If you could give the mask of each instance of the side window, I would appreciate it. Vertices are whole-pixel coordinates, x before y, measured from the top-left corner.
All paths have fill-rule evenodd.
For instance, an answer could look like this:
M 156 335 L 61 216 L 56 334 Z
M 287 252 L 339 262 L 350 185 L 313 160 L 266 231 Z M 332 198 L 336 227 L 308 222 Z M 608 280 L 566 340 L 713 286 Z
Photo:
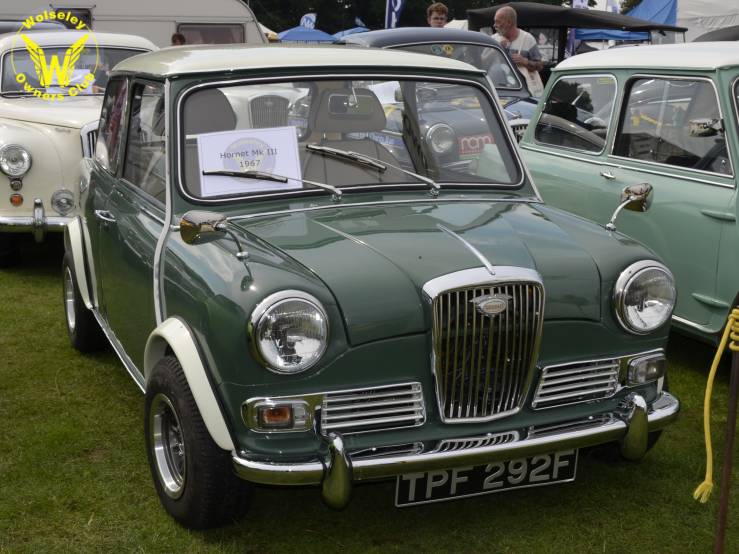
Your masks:
M 101 113 L 98 138 L 95 149 L 95 157 L 102 166 L 113 174 L 117 173 L 120 148 L 124 126 L 125 109 L 128 93 L 128 81 L 124 78 L 111 79 L 107 87 Z
M 560 78 L 550 90 L 535 130 L 535 140 L 541 143 L 591 152 L 601 152 L 604 147 L 616 92 L 616 83 L 614 78 L 609 76 L 580 76 Z
M 244 31 L 244 26 L 240 23 L 236 24 L 196 23 L 180 23 L 177 27 L 177 32 L 183 34 L 185 38 L 186 44 L 222 44 L 241 43 L 245 42 Z
M 163 86 L 157 83 L 134 83 L 132 95 L 125 160 L 123 168 L 123 177 L 132 184 L 161 202 L 165 201 L 166 152 L 165 147 L 165 108 Z
M 714 89 L 709 81 L 701 80 L 640 78 L 632 81 L 627 89 L 627 95 L 614 148 L 614 155 L 680 167 L 730 175 L 732 171 L 728 156 L 723 126 Z

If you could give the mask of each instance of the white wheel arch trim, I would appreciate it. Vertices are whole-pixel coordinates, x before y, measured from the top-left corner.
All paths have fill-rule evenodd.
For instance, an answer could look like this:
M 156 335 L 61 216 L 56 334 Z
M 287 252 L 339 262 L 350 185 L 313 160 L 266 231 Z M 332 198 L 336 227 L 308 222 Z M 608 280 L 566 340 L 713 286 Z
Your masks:
M 144 373 L 147 383 L 155 365 L 165 354 L 167 347 L 171 348 L 175 356 L 181 365 L 189 386 L 206 427 L 214 441 L 221 448 L 228 451 L 236 450 L 229 431 L 211 386 L 194 340 L 188 329 L 183 322 L 176 318 L 169 318 L 163 322 L 150 334 L 145 348 L 144 363 Z
M 71 250 L 72 260 L 78 288 L 82 299 L 85 305 L 88 309 L 92 309 L 93 307 L 90 297 L 84 260 L 84 254 L 81 224 L 79 218 L 73 218 L 66 226 L 65 233 L 67 233 L 69 243 Z

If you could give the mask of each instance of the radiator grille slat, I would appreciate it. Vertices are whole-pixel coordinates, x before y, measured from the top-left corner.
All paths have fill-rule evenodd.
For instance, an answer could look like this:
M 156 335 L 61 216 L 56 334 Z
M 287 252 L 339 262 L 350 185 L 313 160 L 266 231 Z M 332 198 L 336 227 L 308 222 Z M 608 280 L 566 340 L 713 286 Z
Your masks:
M 383 386 L 330 393 L 325 393 L 321 408 L 321 426 L 323 431 L 336 430 L 344 434 L 395 429 L 422 425 L 425 421 L 425 407 L 420 383 L 409 383 L 400 385 Z
M 288 100 L 280 96 L 274 95 L 265 95 L 254 98 L 250 103 L 251 119 L 252 128 L 261 128 L 287 126 L 288 106 Z
M 444 291 L 433 299 L 433 339 L 434 343 L 436 387 L 441 412 L 445 421 L 486 419 L 513 411 L 521 405 L 525 387 L 535 359 L 543 311 L 543 292 L 539 283 L 527 281 L 461 288 Z M 501 313 L 491 316 L 479 312 L 472 300 L 491 295 L 507 300 L 507 308 Z
M 540 380 L 532 404 L 533 408 L 546 408 L 588 401 L 610 397 L 617 392 L 619 385 L 619 361 L 614 359 L 579 362 L 558 366 L 552 366 L 542 369 Z

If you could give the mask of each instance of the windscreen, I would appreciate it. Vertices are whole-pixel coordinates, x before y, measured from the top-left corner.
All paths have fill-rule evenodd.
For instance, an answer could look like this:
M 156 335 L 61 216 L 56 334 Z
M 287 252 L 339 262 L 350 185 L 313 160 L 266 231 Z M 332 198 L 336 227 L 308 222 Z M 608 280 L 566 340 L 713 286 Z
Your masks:
M 508 137 L 487 93 L 477 86 L 470 84 L 393 79 L 389 80 L 353 79 L 249 84 L 201 88 L 186 95 L 181 112 L 181 181 L 189 195 L 202 198 L 219 198 L 316 189 L 309 181 L 325 184 L 347 190 L 353 187 L 421 185 L 424 178 L 450 185 L 489 185 L 512 186 L 521 180 L 521 171 L 513 155 Z

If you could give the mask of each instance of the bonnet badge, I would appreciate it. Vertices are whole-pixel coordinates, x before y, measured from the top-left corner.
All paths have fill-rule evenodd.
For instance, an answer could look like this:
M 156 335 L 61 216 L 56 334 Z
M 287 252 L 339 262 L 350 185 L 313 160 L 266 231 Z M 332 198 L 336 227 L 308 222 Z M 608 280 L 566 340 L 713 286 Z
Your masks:
M 469 301 L 474 304 L 477 311 L 481 314 L 488 317 L 493 317 L 506 311 L 508 307 L 508 303 L 511 298 L 509 295 L 499 294 L 495 294 L 491 295 L 486 295 L 477 297 Z

